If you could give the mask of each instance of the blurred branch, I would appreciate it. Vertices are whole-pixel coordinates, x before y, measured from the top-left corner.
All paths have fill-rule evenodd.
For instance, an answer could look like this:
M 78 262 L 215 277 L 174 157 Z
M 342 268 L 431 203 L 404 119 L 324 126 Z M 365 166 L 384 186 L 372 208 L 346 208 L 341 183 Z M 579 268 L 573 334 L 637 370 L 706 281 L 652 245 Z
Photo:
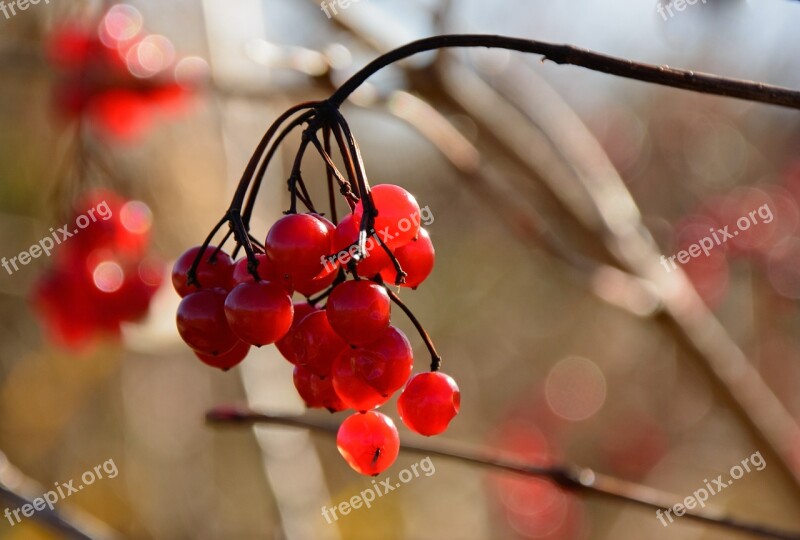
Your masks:
M 65 538 L 71 538 L 85 540 L 113 540 L 121 537 L 118 532 L 114 531 L 111 527 L 89 514 L 74 507 L 68 507 L 63 510 L 56 510 L 47 507 L 37 511 L 28 519 L 43 523 L 63 534 Z M 0 453 L 0 499 L 4 499 L 9 502 L 9 506 L 18 508 L 24 505 L 32 505 L 33 500 L 38 497 L 42 497 L 47 490 L 35 481 L 26 476 L 12 464 L 8 460 L 4 454 Z
M 662 510 L 672 507 L 679 500 L 676 496 L 645 486 L 597 473 L 591 469 L 568 464 L 550 467 L 537 466 L 507 457 L 495 451 L 490 452 L 470 446 L 439 440 L 425 439 L 424 442 L 400 442 L 403 451 L 455 460 L 473 466 L 479 466 L 525 476 L 547 479 L 565 489 L 582 495 L 593 496 L 629 503 L 653 510 Z M 339 426 L 311 421 L 303 417 L 262 414 L 246 409 L 227 407 L 217 407 L 207 413 L 206 418 L 209 423 L 216 425 L 242 426 L 247 427 L 259 424 L 277 425 L 309 429 L 335 437 Z M 712 525 L 725 529 L 775 539 L 800 540 L 800 533 L 785 531 L 728 517 L 719 510 L 705 508 L 701 510 L 686 510 L 685 519 Z

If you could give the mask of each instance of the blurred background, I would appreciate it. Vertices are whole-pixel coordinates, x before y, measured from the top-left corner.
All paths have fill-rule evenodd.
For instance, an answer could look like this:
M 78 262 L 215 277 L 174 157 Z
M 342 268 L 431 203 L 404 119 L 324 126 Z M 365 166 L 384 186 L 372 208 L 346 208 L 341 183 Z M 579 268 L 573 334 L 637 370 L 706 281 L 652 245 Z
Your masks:
M 331 437 L 282 428 L 211 428 L 203 420 L 207 409 L 232 402 L 278 413 L 305 413 L 292 384 L 291 367 L 271 346 L 252 351 L 243 363 L 226 373 L 205 366 L 180 342 L 173 319 L 179 299 L 170 286 L 169 268 L 180 252 L 201 242 L 223 213 L 252 151 L 272 120 L 295 102 L 322 98 L 373 57 L 411 40 L 438 33 L 495 33 L 575 45 L 620 57 L 800 88 L 796 59 L 800 6 L 791 1 L 706 0 L 670 13 L 653 0 L 555 3 L 536 0 L 356 1 L 329 17 L 317 2 L 294 0 L 135 0 L 122 4 L 74 0 L 36 4 L 0 15 L 0 253 L 11 260 L 105 196 L 123 227 L 113 258 L 88 260 L 85 248 L 92 235 L 80 236 L 14 270 L 0 269 L 0 481 L 4 508 L 21 506 L 14 494 L 32 498 L 111 459 L 120 471 L 59 503 L 57 508 L 96 538 L 183 539 L 547 539 L 732 538 L 734 533 L 682 519 L 665 529 L 651 511 L 620 502 L 570 495 L 541 480 L 525 480 L 434 457 L 435 471 L 328 525 L 320 512 L 372 486 L 343 462 Z M 461 50 L 423 54 L 381 71 L 342 108 L 360 144 L 372 183 L 399 183 L 436 218 L 428 228 L 438 255 L 431 279 L 402 295 L 425 325 L 462 392 L 462 410 L 443 437 L 509 453 L 534 463 L 571 462 L 675 494 L 676 503 L 757 451 L 768 466 L 746 475 L 709 502 L 740 518 L 800 531 L 800 374 L 798 333 L 800 286 L 800 126 L 792 110 L 647 85 L 506 51 Z M 299 138 L 288 137 L 264 184 L 251 229 L 260 239 L 290 201 L 284 184 Z M 775 217 L 669 272 L 658 262 L 766 204 Z M 81 79 L 87 53 L 81 34 L 109 43 L 137 37 L 136 47 Z M 16 525 L 0 521 L 0 539 L 51 539 L 69 534 L 40 519 L 28 518 Z M 324 197 L 324 168 L 312 161 L 303 168 L 313 196 Z M 418 370 L 426 369 L 425 348 L 398 310 L 394 320 L 414 342 Z M 420 455 L 402 454 L 383 479 L 420 460 Z M 313 411 L 308 416 L 338 423 L 345 415 Z M 88 284 L 74 270 L 82 264 L 94 264 Z M 104 292 L 120 293 L 116 304 L 96 300 Z M 382 409 L 398 420 L 394 400 Z

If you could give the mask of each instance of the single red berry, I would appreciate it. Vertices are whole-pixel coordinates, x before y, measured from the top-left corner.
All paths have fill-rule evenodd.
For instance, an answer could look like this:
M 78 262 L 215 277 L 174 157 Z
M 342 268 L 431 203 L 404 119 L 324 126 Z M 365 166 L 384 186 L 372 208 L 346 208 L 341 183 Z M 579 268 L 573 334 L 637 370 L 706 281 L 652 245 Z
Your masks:
M 232 287 L 240 283 L 247 282 L 255 282 L 254 278 L 248 268 L 248 257 L 243 257 L 235 261 L 232 273 Z M 257 271 L 261 280 L 270 281 L 274 281 L 274 278 L 270 262 L 265 254 L 256 254 L 255 256 L 258 262 Z
M 205 364 L 226 371 L 237 365 L 244 360 L 249 352 L 251 346 L 243 341 L 239 341 L 230 351 L 214 356 L 194 351 L 195 355 Z
M 389 324 L 391 303 L 385 288 L 373 282 L 365 280 L 347 281 L 336 286 L 330 294 L 326 308 L 328 319 L 332 328 L 349 344 L 356 345 L 368 343 L 375 340 L 385 331 Z
M 397 328 L 391 325 L 381 335 L 378 339 L 360 348 L 377 356 L 371 364 L 363 365 L 356 364 L 358 375 L 384 396 L 389 396 L 404 386 L 408 380 L 413 370 L 413 351 L 410 343 L 406 336 Z
M 347 214 L 338 224 L 333 235 L 333 250 L 336 256 L 335 261 L 342 263 L 346 266 L 355 251 L 349 249 L 358 241 L 359 230 L 352 214 Z M 356 265 L 359 275 L 367 277 L 372 277 L 379 273 L 386 267 L 392 265 L 388 254 L 379 244 L 375 234 L 367 237 L 365 244 L 365 256 Z
M 414 375 L 398 399 L 398 410 L 403 423 L 410 429 L 420 434 L 429 436 L 441 433 L 447 429 L 448 425 L 458 412 L 460 407 L 460 392 L 456 383 L 450 376 L 440 372 L 428 372 Z
M 182 339 L 195 351 L 215 356 L 228 352 L 234 347 L 238 340 L 229 327 L 226 319 L 224 305 L 227 294 L 225 290 L 218 288 L 213 289 L 205 289 L 191 293 L 184 297 L 179 305 L 177 313 L 177 326 Z
M 342 422 L 337 435 L 337 445 L 340 453 L 351 467 L 360 474 L 376 476 L 392 465 L 399 454 L 399 436 L 393 421 L 388 417 L 380 413 L 372 412 L 353 414 Z
M 172 270 L 172 283 L 177 293 L 182 297 L 201 289 L 222 288 L 229 291 L 231 284 L 231 278 L 233 270 L 233 262 L 230 256 L 221 249 L 215 256 L 213 255 L 217 248 L 213 246 L 207 247 L 196 271 L 196 278 L 199 283 L 199 289 L 196 284 L 191 286 L 187 285 L 187 274 L 200 250 L 200 245 L 186 251 L 176 261 Z
M 335 360 L 332 367 L 331 374 L 334 389 L 343 402 L 353 409 L 363 412 L 376 408 L 389 400 L 392 394 L 383 394 L 370 384 L 371 380 L 382 376 L 386 365 L 385 359 L 378 354 L 361 348 L 344 350 Z
M 416 237 L 420 227 L 420 208 L 414 197 L 407 191 L 400 186 L 389 184 L 373 186 L 370 193 L 375 207 L 378 213 L 374 221 L 374 227 L 379 237 L 389 248 L 394 249 L 400 247 Z M 354 210 L 354 217 L 356 225 L 360 228 L 364 210 L 362 202 L 358 202 Z
M 292 346 L 296 354 L 296 364 L 304 366 L 320 377 L 326 377 L 330 375 L 332 363 L 347 347 L 346 342 L 339 337 L 329 324 L 325 311 L 320 310 L 311 313 L 302 320 L 292 334 Z
M 335 392 L 330 377 L 324 378 L 318 377 L 309 370 L 300 366 L 295 366 L 293 374 L 293 381 L 298 393 L 309 408 L 325 408 L 332 412 L 337 412 L 347 408 Z
M 295 347 L 302 344 L 301 338 L 293 339 L 293 334 L 300 323 L 306 316 L 315 311 L 318 311 L 318 308 L 306 302 L 295 302 L 293 305 L 293 314 L 292 323 L 288 332 L 284 337 L 275 342 L 276 347 L 283 356 L 292 364 L 297 364 L 298 360 L 298 352 Z
M 415 289 L 429 276 L 433 269 L 435 260 L 435 251 L 428 233 L 424 228 L 420 228 L 418 237 L 394 251 L 395 257 L 406 274 L 405 281 L 401 286 Z M 385 282 L 393 284 L 396 282 L 397 273 L 392 265 L 381 270 L 381 275 Z
M 296 292 L 300 293 L 304 296 L 309 297 L 322 291 L 331 285 L 336 280 L 338 267 L 331 269 L 327 268 L 322 270 L 318 275 L 311 279 L 295 279 L 292 283 Z
M 308 214 L 290 214 L 280 219 L 270 228 L 265 243 L 267 255 L 272 263 L 278 277 L 287 277 L 292 280 L 304 280 L 314 278 L 322 271 L 325 259 L 331 251 L 331 234 L 326 226 L 320 219 Z
M 292 300 L 281 286 L 267 281 L 260 281 L 256 283 L 240 283 L 228 295 L 224 304 L 226 318 L 231 329 L 242 341 L 257 346 L 270 344 L 285 336 L 292 324 L 293 312 Z

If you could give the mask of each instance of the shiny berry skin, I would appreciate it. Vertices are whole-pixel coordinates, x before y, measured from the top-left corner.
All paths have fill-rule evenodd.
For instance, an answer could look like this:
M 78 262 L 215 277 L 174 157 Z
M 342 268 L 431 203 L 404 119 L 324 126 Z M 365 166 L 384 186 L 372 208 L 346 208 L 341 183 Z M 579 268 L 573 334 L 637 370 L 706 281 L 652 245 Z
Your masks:
M 347 349 L 334 361 L 331 372 L 334 390 L 344 403 L 355 410 L 363 412 L 376 408 L 389 400 L 392 394 L 384 394 L 370 384 L 371 379 L 382 376 L 386 365 L 385 359 L 376 353 L 360 348 L 355 349 Z
M 251 346 L 243 341 L 239 341 L 230 351 L 214 356 L 194 351 L 195 355 L 204 363 L 209 366 L 217 368 L 226 371 L 237 365 L 244 360 L 249 352 Z
M 333 250 L 339 260 L 345 264 L 350 261 L 351 253 L 348 249 L 358 241 L 359 230 L 352 214 L 347 214 L 338 224 L 333 235 Z M 390 259 L 384 248 L 380 246 L 374 236 L 368 236 L 365 243 L 366 256 L 357 263 L 356 267 L 360 276 L 372 277 L 380 273 L 383 269 L 392 264 Z M 342 252 L 347 252 L 339 258 L 338 257 Z
M 227 293 L 222 288 L 205 289 L 189 294 L 180 302 L 177 313 L 177 325 L 179 333 L 186 344 L 194 350 L 209 355 L 216 356 L 230 351 L 237 344 L 238 340 L 229 327 L 226 319 L 224 306 Z
M 325 408 L 332 412 L 337 412 L 346 409 L 347 407 L 334 391 L 330 377 L 324 378 L 318 377 L 307 369 L 300 366 L 295 366 L 293 373 L 293 382 L 300 396 L 309 408 Z
M 386 329 L 389 325 L 391 303 L 388 295 L 383 287 L 373 282 L 365 280 L 343 282 L 335 287 L 329 297 L 326 308 L 328 319 L 332 328 L 348 343 L 352 345 L 358 345 L 368 343 L 378 338 Z
M 324 258 L 330 254 L 332 236 L 326 225 L 320 219 L 308 214 L 289 214 L 275 222 L 269 231 L 265 243 L 266 253 L 273 265 L 277 277 L 300 281 L 310 279 L 318 275 L 323 269 Z
M 401 267 L 406 274 L 405 281 L 401 286 L 415 289 L 429 276 L 433 269 L 435 260 L 435 251 L 428 233 L 424 228 L 420 228 L 418 237 L 399 248 L 393 252 Z M 381 271 L 381 276 L 386 283 L 395 284 L 397 275 L 393 266 L 388 266 Z
M 377 412 L 355 413 L 343 421 L 337 433 L 337 446 L 341 454 L 350 466 L 357 472 L 364 475 L 375 476 L 384 471 L 393 464 L 399 454 L 399 435 L 393 422 L 389 417 Z
M 207 247 L 196 271 L 196 278 L 200 286 L 195 285 L 189 286 L 187 282 L 187 274 L 195 258 L 200 251 L 200 246 L 196 246 L 183 253 L 176 261 L 172 270 L 172 283 L 177 293 L 182 297 L 201 289 L 222 288 L 230 291 L 234 263 L 230 256 L 220 249 L 213 261 L 209 260 L 217 248 L 213 246 Z
M 374 222 L 374 227 L 380 238 L 391 249 L 398 248 L 416 237 L 420 227 L 420 208 L 414 197 L 407 191 L 400 186 L 389 184 L 375 185 L 371 190 L 371 196 L 378 214 Z M 360 227 L 363 216 L 363 205 L 359 201 L 354 210 L 354 219 L 357 227 Z M 385 241 L 382 231 L 386 231 L 389 236 Z
M 245 282 L 255 282 L 254 278 L 248 269 L 248 261 L 247 257 L 243 257 L 235 261 L 232 273 L 232 286 Z M 269 259 L 265 254 L 255 254 L 258 264 L 257 270 L 260 278 L 267 281 L 273 281 L 274 277 Z
M 331 285 L 335 280 L 337 276 L 338 265 L 337 267 L 323 269 L 318 275 L 311 279 L 295 279 L 292 284 L 296 292 L 304 296 L 309 297 L 322 291 Z
M 285 336 L 291 326 L 293 317 L 293 307 L 291 299 L 281 286 L 267 281 L 260 281 L 256 283 L 240 283 L 228 294 L 224 304 L 225 312 L 229 326 L 239 339 L 252 345 L 259 346 L 271 344 Z
M 297 364 L 298 360 L 298 352 L 303 352 L 295 350 L 295 345 L 302 345 L 300 339 L 294 339 L 292 336 L 298 325 L 306 316 L 319 309 L 306 302 L 295 302 L 293 305 L 293 316 L 292 323 L 288 332 L 284 337 L 275 342 L 276 347 L 285 359 L 293 364 Z
M 329 376 L 333 362 L 347 347 L 346 342 L 331 328 L 325 311 L 320 310 L 309 314 L 301 321 L 292 333 L 292 346 L 296 354 L 297 364 L 306 367 L 318 376 L 323 377 Z
M 374 388 L 384 396 L 388 396 L 400 389 L 407 383 L 413 369 L 413 351 L 409 341 L 402 331 L 391 325 L 381 335 L 378 339 L 359 348 L 377 355 L 377 361 L 371 365 L 369 370 L 362 370 L 359 374 Z
M 460 392 L 454 380 L 449 376 L 440 372 L 428 372 L 414 375 L 398 399 L 398 411 L 403 422 L 410 430 L 426 436 L 436 435 L 445 431 L 448 425 L 458 412 L 460 407 Z

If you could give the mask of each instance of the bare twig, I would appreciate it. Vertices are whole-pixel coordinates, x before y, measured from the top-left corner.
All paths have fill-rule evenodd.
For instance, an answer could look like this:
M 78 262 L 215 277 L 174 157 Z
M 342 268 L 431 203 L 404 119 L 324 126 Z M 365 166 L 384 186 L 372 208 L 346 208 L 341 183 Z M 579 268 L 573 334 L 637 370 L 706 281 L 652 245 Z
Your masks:
M 504 456 L 493 450 L 489 451 L 456 443 L 439 440 L 426 439 L 419 442 L 401 441 L 401 449 L 408 452 L 441 457 L 472 465 L 533 477 L 548 479 L 565 489 L 583 495 L 600 497 L 634 504 L 641 507 L 657 510 L 672 507 L 680 499 L 665 492 L 598 473 L 591 469 L 567 464 L 548 467 L 536 466 Z M 312 421 L 302 417 L 271 415 L 233 407 L 218 407 L 206 413 L 207 422 L 216 425 L 249 426 L 256 424 L 278 425 L 309 429 L 331 436 L 336 435 L 339 426 Z M 767 538 L 787 540 L 800 540 L 800 533 L 785 531 L 728 517 L 718 510 L 707 508 L 700 510 L 687 510 L 683 517 L 729 530 L 752 534 Z

